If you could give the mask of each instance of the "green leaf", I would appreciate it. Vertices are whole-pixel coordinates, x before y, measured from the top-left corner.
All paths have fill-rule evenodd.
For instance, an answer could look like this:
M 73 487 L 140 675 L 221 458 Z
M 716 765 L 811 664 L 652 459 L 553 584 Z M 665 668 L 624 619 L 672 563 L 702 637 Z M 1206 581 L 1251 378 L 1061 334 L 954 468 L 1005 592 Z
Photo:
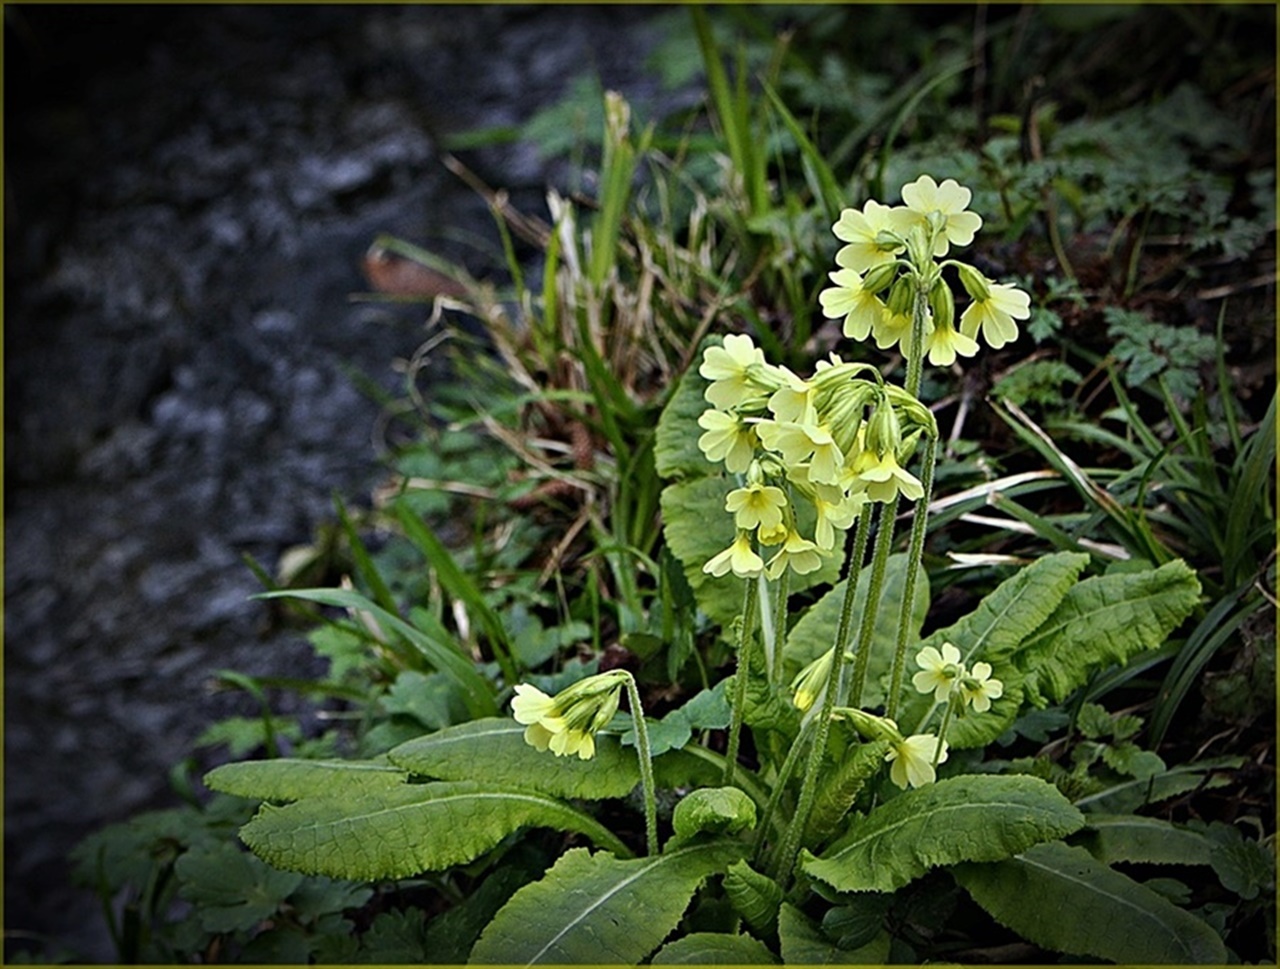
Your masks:
M 465 705 L 455 682 L 443 673 L 424 674 L 414 670 L 404 670 L 398 675 L 381 702 L 388 713 L 413 717 L 426 729 L 437 730 L 467 719 Z
M 726 693 L 726 688 L 729 682 L 727 678 L 717 683 L 712 689 L 701 691 L 681 707 L 670 712 L 660 720 L 647 722 L 649 740 L 652 756 L 656 757 L 671 750 L 683 748 L 690 740 L 695 730 L 723 729 L 728 726 L 731 719 L 731 709 Z M 628 715 L 625 719 L 626 726 L 622 728 L 621 738 L 624 745 L 634 746 L 634 723 Z
M 204 776 L 203 783 L 211 789 L 241 797 L 274 801 L 294 801 L 305 797 L 346 796 L 405 784 L 408 776 L 404 771 L 378 761 L 305 760 L 283 758 L 271 760 L 232 763 L 219 766 Z
M 441 870 L 473 860 L 522 827 L 539 826 L 583 833 L 600 845 L 625 854 L 627 849 L 593 818 L 545 795 L 474 782 L 438 782 L 419 785 L 406 785 L 344 798 L 307 798 L 279 808 L 265 803 L 256 817 L 240 830 L 241 838 L 253 851 L 277 868 L 358 880 L 405 877 L 429 870 Z
M 1221 822 L 1213 822 L 1208 828 L 1208 837 L 1213 841 L 1209 861 L 1223 886 L 1246 900 L 1256 898 L 1262 888 L 1275 885 L 1275 859 L 1273 853 L 1257 841 L 1245 839 L 1237 827 Z
M 754 870 L 743 860 L 730 865 L 723 879 L 724 890 L 733 907 L 752 929 L 760 933 L 771 932 L 775 925 L 783 898 L 782 888 L 771 878 Z
M 1051 701 L 1059 704 L 1095 672 L 1112 664 L 1122 664 L 1139 652 L 1161 646 L 1172 631 L 1192 612 L 1198 601 L 1201 586 L 1195 573 L 1181 560 L 1174 560 L 1152 571 L 1112 574 L 1088 579 L 1074 586 L 1038 631 L 1021 646 L 1016 663 L 1026 676 L 1024 686 L 1028 699 L 1040 707 Z
M 479 770 L 490 785 L 536 791 L 558 797 L 594 799 L 625 797 L 639 782 L 639 768 L 635 750 L 623 747 L 617 737 L 602 733 L 596 736 L 596 757 L 585 761 L 575 757 L 557 757 L 548 751 L 540 752 L 523 740 L 525 728 L 509 718 L 488 718 L 465 723 L 411 740 L 392 749 L 387 756 L 394 765 L 423 776 L 456 782 L 476 777 Z
M 883 930 L 870 942 L 856 949 L 844 949 L 826 935 L 821 928 L 791 904 L 787 903 L 782 906 L 779 918 L 779 935 L 784 965 L 886 965 L 889 960 L 890 936 Z
M 931 646 L 937 648 L 949 641 L 961 651 L 963 661 L 969 665 L 980 659 L 993 664 L 1012 655 L 1027 637 L 1037 630 L 1054 611 L 1077 583 L 1079 575 L 1090 560 L 1087 554 L 1060 552 L 1042 557 L 1004 581 L 978 604 L 974 610 L 950 626 L 934 632 L 920 643 L 920 647 Z
M 898 621 L 906 578 L 907 558 L 906 554 L 895 554 L 888 558 L 876 622 L 871 642 L 867 679 L 862 700 L 865 706 L 872 707 L 884 702 L 881 678 L 889 672 L 896 641 Z M 790 631 L 783 648 L 785 674 L 789 679 L 832 647 L 837 630 L 847 581 L 841 581 L 812 606 Z M 923 623 L 929 604 L 929 583 L 923 567 L 918 567 L 911 633 L 913 638 Z M 865 568 L 860 571 L 854 595 L 853 616 L 857 617 L 865 611 L 871 569 Z M 851 644 L 856 638 L 856 621 L 850 636 Z
M 867 781 L 883 768 L 885 755 L 889 745 L 884 740 L 860 744 L 832 770 L 823 774 L 806 834 L 806 841 L 811 843 L 828 837 L 847 814 Z
M 274 870 L 260 860 L 229 843 L 193 848 L 178 858 L 174 867 L 181 884 L 179 894 L 194 905 L 202 927 L 211 932 L 228 932 L 252 929 L 265 919 L 275 914 L 281 904 L 303 880 L 299 874 Z
M 1242 762 L 1242 757 L 1227 757 L 1208 761 L 1179 765 L 1154 776 L 1122 780 L 1102 790 L 1079 797 L 1073 802 L 1084 811 L 1100 814 L 1118 814 L 1135 811 L 1145 805 L 1158 803 L 1196 789 L 1212 789 L 1230 783 L 1229 778 L 1214 772 L 1235 770 Z
M 680 938 L 666 945 L 653 956 L 651 965 L 777 965 L 778 960 L 763 943 L 748 935 L 705 932 L 698 932 Z
M 1224 964 L 1228 955 L 1220 938 L 1208 925 L 1133 880 L 1104 866 L 1082 848 L 1050 843 L 1035 846 L 1015 858 L 988 864 L 959 865 L 952 873 L 973 899 L 997 920 L 1035 944 L 1074 956 L 1091 956 L 1125 964 L 1174 963 Z
M 260 747 L 268 746 L 275 738 L 281 737 L 300 741 L 302 734 L 300 726 L 292 717 L 249 717 L 233 716 L 221 720 L 207 727 L 194 742 L 195 747 L 211 747 L 225 744 L 231 757 L 243 757 Z
M 935 867 L 967 861 L 989 861 L 1009 857 L 1034 844 L 1068 835 L 1083 826 L 1084 818 L 1051 784 L 1029 776 L 968 775 L 940 781 L 895 797 L 856 823 L 849 833 L 820 858 L 804 851 L 802 866 L 807 873 L 841 891 L 893 891 Z
M 1205 836 L 1159 819 L 1128 814 L 1124 815 L 1087 815 L 1086 827 L 1074 838 L 1104 865 L 1119 862 L 1155 864 L 1209 864 L 1211 843 Z
M 426 948 L 421 913 L 413 908 L 404 910 L 380 912 L 359 939 L 359 953 L 349 962 L 371 965 L 398 965 L 423 963 L 430 954 Z
M 713 873 L 721 872 L 742 855 L 737 845 L 711 844 L 690 847 L 654 857 L 620 860 L 604 852 L 591 853 L 585 848 L 572 849 L 562 856 L 542 880 L 519 890 L 488 926 L 471 952 L 470 964 L 615 964 L 634 965 L 651 953 L 676 926 L 698 886 Z
M 257 598 L 293 597 L 341 608 L 358 610 L 370 613 L 383 628 L 393 630 L 414 646 L 417 651 L 437 669 L 453 678 L 460 687 L 470 714 L 474 716 L 492 715 L 497 712 L 493 696 L 493 686 L 480 672 L 455 642 L 446 639 L 438 633 L 428 633 L 409 624 L 395 614 L 382 609 L 360 594 L 350 590 L 318 588 L 261 593 Z
M 705 338 L 686 370 L 677 383 L 674 391 L 660 415 L 655 434 L 654 456 L 657 473 L 664 479 L 691 478 L 705 476 L 714 472 L 718 466 L 711 463 L 699 448 L 697 442 L 704 430 L 697 423 L 700 416 L 712 406 L 703 397 L 709 384 L 698 372 L 704 351 L 711 346 L 721 346 L 724 340 L 718 336 Z
M 686 795 L 675 807 L 672 820 L 674 836 L 668 848 L 686 842 L 700 834 L 735 834 L 755 827 L 757 817 L 755 804 L 746 793 L 736 787 L 714 787 L 695 790 Z

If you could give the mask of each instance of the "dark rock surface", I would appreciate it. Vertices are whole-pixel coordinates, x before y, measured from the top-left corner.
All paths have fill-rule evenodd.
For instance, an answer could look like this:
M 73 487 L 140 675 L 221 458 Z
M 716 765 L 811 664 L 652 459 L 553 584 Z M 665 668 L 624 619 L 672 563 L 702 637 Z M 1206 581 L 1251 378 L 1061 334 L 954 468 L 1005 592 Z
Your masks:
M 335 490 L 359 503 L 382 474 L 370 443 L 378 408 L 352 385 L 348 367 L 389 391 L 398 387 L 391 361 L 411 353 L 422 338 L 423 310 L 348 300 L 364 288 L 358 261 L 375 234 L 388 230 L 485 270 L 485 257 L 455 242 L 457 229 L 494 238 L 486 205 L 440 166 L 440 133 L 521 122 L 588 68 L 638 103 L 656 94 L 643 60 L 660 35 L 654 8 L 77 6 L 11 5 L 5 9 L 5 929 L 59 937 L 85 959 L 109 961 L 113 955 L 92 897 L 68 888 L 66 852 L 86 832 L 143 808 L 168 803 L 166 772 L 213 717 L 252 710 L 207 689 L 210 672 L 225 667 L 255 674 L 320 672 L 299 634 L 267 629 L 244 552 L 269 565 L 331 515 Z M 464 157 L 487 178 L 537 204 L 548 168 L 528 145 L 506 145 Z

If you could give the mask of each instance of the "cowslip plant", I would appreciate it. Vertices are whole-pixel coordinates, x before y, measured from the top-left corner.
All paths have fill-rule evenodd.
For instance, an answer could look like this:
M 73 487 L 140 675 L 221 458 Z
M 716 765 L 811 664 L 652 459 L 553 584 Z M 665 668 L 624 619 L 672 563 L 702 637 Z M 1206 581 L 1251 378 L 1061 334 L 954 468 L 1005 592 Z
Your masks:
M 1227 955 L 1218 934 L 1205 922 L 1089 852 L 1090 808 L 1029 771 L 974 770 L 982 751 L 1036 709 L 1066 701 L 1102 671 L 1159 647 L 1196 606 L 1200 583 L 1182 561 L 1082 578 L 1089 556 L 1064 552 L 1046 555 L 1006 578 L 968 614 L 922 638 L 930 591 L 922 565 L 939 432 L 921 392 L 923 365 L 944 366 L 1014 340 L 1030 304 L 1021 289 L 985 277 L 957 255 L 982 227 L 965 187 L 923 176 L 903 188 L 900 207 L 871 200 L 842 214 L 833 231 L 843 244 L 819 304 L 850 340 L 900 352 L 907 365 L 901 383 L 842 347 L 804 375 L 772 363 L 747 335 L 712 337 L 676 387 L 656 429 L 655 464 L 668 482 L 662 496 L 665 540 L 701 612 L 736 653 L 734 672 L 659 721 L 646 719 L 633 675 L 612 669 L 542 690 L 529 669 L 481 687 L 474 719 L 407 741 L 374 760 L 278 760 L 225 765 L 205 778 L 213 789 L 266 801 L 240 837 L 260 858 L 281 869 L 366 881 L 497 865 L 524 828 L 561 831 L 557 861 L 491 908 L 469 948 L 471 964 L 662 963 L 705 954 L 737 961 L 885 962 L 895 921 L 883 905 L 846 946 L 809 919 L 829 905 L 855 906 L 864 893 L 904 893 L 934 869 L 948 868 L 981 907 L 1037 945 L 1069 954 L 1126 961 L 1221 962 Z M 911 502 L 905 551 L 896 551 L 899 507 Z M 436 649 L 441 671 L 452 671 L 459 654 Z M 1185 831 L 1168 826 L 1171 853 Z M 630 713 L 617 715 L 624 689 Z

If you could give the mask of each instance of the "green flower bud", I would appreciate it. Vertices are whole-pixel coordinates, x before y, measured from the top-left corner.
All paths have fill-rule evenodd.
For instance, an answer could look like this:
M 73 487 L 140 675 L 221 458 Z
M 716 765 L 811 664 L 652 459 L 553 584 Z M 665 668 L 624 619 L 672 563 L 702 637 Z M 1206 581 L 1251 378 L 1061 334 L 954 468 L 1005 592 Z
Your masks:
M 950 288 L 940 275 L 935 281 L 929 293 L 928 300 L 933 316 L 935 327 L 944 328 L 949 330 L 954 329 L 955 310 L 954 297 Z
M 952 263 L 956 268 L 962 284 L 970 297 L 976 302 L 986 302 L 990 297 L 989 281 L 977 270 L 966 264 L 958 262 Z
M 895 263 L 890 262 L 871 268 L 865 275 L 863 279 L 862 288 L 865 292 L 877 293 L 889 286 L 900 271 L 900 267 Z
M 901 429 L 895 409 L 887 399 L 881 401 L 868 419 L 866 437 L 867 447 L 878 455 L 889 451 L 897 453 L 902 444 Z
M 911 315 L 914 297 L 914 283 L 911 277 L 906 274 L 898 278 L 891 287 L 887 301 L 887 307 L 892 315 Z

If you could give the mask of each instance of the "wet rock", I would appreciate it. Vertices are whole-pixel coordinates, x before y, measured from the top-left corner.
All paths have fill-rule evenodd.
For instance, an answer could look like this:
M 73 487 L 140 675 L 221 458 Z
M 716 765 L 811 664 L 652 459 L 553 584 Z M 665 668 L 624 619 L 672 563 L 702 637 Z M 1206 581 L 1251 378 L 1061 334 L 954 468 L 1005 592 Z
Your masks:
M 324 668 L 295 631 L 269 630 L 244 553 L 268 564 L 330 516 L 334 490 L 359 503 L 381 477 L 370 442 L 378 408 L 353 387 L 347 367 L 394 393 L 393 358 L 409 355 L 422 337 L 423 311 L 349 302 L 363 288 L 359 260 L 378 232 L 398 233 L 489 273 L 486 257 L 451 240 L 456 229 L 487 238 L 493 227 L 486 205 L 438 164 L 441 133 L 518 122 L 561 94 L 580 69 L 595 62 L 607 83 L 640 100 L 654 92 L 642 69 L 654 12 L 629 8 L 407 7 L 219 7 L 77 8 L 33 5 L 5 10 L 16 41 L 6 47 L 6 541 L 5 786 L 6 928 L 57 936 L 91 961 L 114 958 L 94 898 L 68 887 L 65 853 L 88 830 L 168 801 L 166 772 L 213 718 L 255 709 L 241 693 L 210 690 L 212 670 L 318 675 Z M 466 156 L 488 179 L 539 206 L 548 172 L 529 145 L 499 145 Z

